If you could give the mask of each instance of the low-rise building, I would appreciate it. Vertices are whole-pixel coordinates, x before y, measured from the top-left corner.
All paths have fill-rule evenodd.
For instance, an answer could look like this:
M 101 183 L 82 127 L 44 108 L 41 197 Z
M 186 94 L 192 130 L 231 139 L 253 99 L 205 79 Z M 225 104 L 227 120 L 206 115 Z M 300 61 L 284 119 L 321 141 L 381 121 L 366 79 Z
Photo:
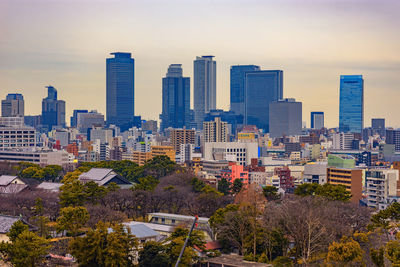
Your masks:
M 253 158 L 258 158 L 258 143 L 229 142 L 212 142 L 208 143 L 205 143 L 204 148 L 204 160 L 225 160 L 237 162 L 240 165 L 250 165 Z
M 346 189 L 352 195 L 351 202 L 358 204 L 362 197 L 362 169 L 351 169 L 332 167 L 327 167 L 327 183 L 337 185 L 343 185 Z
M 25 150 L 19 149 L 21 150 L 6 150 L 0 151 L 0 161 L 19 162 L 29 162 L 41 165 L 55 165 L 64 166 L 70 163 L 69 153 L 62 150 L 58 151 L 38 150 Z
M 400 202 L 400 189 L 398 188 L 399 178 L 399 171 L 396 169 L 371 169 L 366 171 L 365 178 L 365 182 L 367 206 L 380 210 L 385 209 L 394 202 Z
M 321 185 L 325 184 L 327 181 L 327 166 L 326 162 L 320 162 L 316 163 L 309 163 L 304 166 L 303 178 L 303 182 L 306 183 L 317 183 Z
M 36 129 L 29 127 L 0 127 L 0 150 L 20 148 L 36 147 Z

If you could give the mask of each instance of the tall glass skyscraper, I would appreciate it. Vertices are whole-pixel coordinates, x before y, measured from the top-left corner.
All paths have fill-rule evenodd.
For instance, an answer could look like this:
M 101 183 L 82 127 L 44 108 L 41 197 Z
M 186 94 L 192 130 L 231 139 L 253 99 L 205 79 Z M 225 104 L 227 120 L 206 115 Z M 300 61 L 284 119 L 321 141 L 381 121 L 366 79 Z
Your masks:
M 283 96 L 283 70 L 261 70 L 263 71 L 247 72 L 246 75 L 245 98 L 245 119 L 244 123 L 247 125 L 256 125 L 260 129 L 264 129 L 265 132 L 269 132 L 269 103 L 276 101 L 281 100 Z
M 24 117 L 24 101 L 23 96 L 24 95 L 15 93 L 16 94 L 9 94 L 7 95 L 5 100 L 2 100 L 2 116 L 5 117 Z
M 126 130 L 133 125 L 134 111 L 134 60 L 131 56 L 131 53 L 116 52 L 111 54 L 115 58 L 107 58 L 106 63 L 106 119 L 108 125 L 112 124 L 120 127 L 122 131 Z
M 160 115 L 161 123 L 161 131 L 168 127 L 177 128 L 189 127 L 190 119 L 190 77 L 183 77 L 181 64 L 171 64 L 168 69 L 168 71 L 165 78 L 162 79 L 162 114 Z
M 48 92 L 48 96 L 42 100 L 42 124 L 49 132 L 55 127 L 65 127 L 65 101 L 61 100 L 58 100 L 57 94 L 57 90 L 52 86 L 47 86 Z
M 196 128 L 198 129 L 202 129 L 203 122 L 206 114 L 212 110 L 216 109 L 216 63 L 213 59 L 213 56 L 204 56 L 200 57 L 197 57 L 194 63 L 194 108 Z
M 231 66 L 230 73 L 230 110 L 234 112 L 239 115 L 244 115 L 245 111 L 244 109 L 245 103 L 244 104 L 245 94 L 245 83 L 246 73 L 252 71 L 259 71 L 261 67 L 254 65 L 237 65 L 235 66 Z
M 340 75 L 340 96 L 339 119 L 339 131 L 344 132 L 361 133 L 363 128 L 363 123 L 364 93 L 364 81 L 361 75 Z
M 320 129 L 324 127 L 324 112 L 314 111 L 315 112 L 311 112 L 311 128 L 314 129 Z

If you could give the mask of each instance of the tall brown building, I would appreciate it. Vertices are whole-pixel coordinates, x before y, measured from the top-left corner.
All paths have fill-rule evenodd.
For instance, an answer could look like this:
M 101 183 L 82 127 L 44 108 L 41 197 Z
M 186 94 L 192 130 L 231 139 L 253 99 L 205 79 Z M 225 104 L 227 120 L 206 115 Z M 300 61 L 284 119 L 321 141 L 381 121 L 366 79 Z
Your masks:
M 337 185 L 341 185 L 345 186 L 347 191 L 351 193 L 352 196 L 350 201 L 357 204 L 362 197 L 362 170 L 358 169 L 348 169 L 344 168 L 328 167 L 327 170 L 327 183 Z
M 195 130 L 189 129 L 171 129 L 170 134 L 171 144 L 176 152 L 179 152 L 181 144 L 195 144 Z

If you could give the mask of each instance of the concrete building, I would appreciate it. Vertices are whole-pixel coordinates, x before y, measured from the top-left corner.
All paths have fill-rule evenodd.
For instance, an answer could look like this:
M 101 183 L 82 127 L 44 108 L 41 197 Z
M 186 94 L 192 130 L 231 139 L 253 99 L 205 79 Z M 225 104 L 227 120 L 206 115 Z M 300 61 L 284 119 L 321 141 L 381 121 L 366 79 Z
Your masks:
M 342 150 L 351 150 L 353 147 L 354 134 L 352 133 L 344 133 L 340 132 L 342 133 L 335 133 L 332 135 L 333 147 L 332 146 L 333 149 Z
M 99 139 L 101 143 L 110 143 L 113 137 L 113 133 L 112 129 L 106 129 L 99 127 L 95 127 L 89 130 L 90 136 L 89 140 L 92 141 L 98 139 Z
M 157 134 L 158 129 L 158 125 L 157 121 L 153 120 L 149 120 L 145 121 L 142 121 L 141 126 L 142 130 L 147 132 L 148 131 L 149 131 L 155 134 L 156 132 Z
M 292 98 L 286 98 L 288 99 L 279 100 L 275 102 L 271 102 L 269 105 L 269 129 L 270 137 L 277 137 L 299 135 L 302 133 L 302 102 L 297 102 Z
M 24 117 L 24 100 L 22 94 L 8 94 L 5 100 L 2 100 L 2 117 Z
M 85 133 L 86 134 L 88 130 L 89 129 L 93 127 L 104 127 L 105 123 L 104 116 L 103 114 L 99 113 L 95 110 L 85 113 L 83 112 L 77 113 L 77 127 L 81 133 Z
M 195 144 L 195 130 L 191 129 L 187 129 L 183 128 L 185 129 L 174 129 L 170 130 L 170 136 L 171 144 L 174 148 L 176 152 L 176 153 L 180 153 L 181 145 L 186 144 Z
M 208 142 L 210 143 L 205 143 L 204 148 L 204 160 L 224 160 L 236 162 L 241 165 L 250 165 L 253 158 L 258 158 L 258 143 L 251 143 L 229 142 Z
M 0 117 L 0 126 L 11 127 L 24 127 L 24 117 Z
M 217 117 L 212 121 L 203 122 L 203 137 L 204 135 L 203 141 L 204 143 L 211 142 L 227 142 L 228 140 L 228 136 L 229 130 L 228 132 L 227 122 L 223 122 L 219 117 Z
M 358 204 L 362 197 L 362 169 L 348 169 L 344 168 L 328 167 L 327 170 L 327 183 L 337 185 L 343 185 L 346 189 L 352 195 L 351 202 Z
M 387 208 L 391 204 L 394 202 L 400 202 L 400 191 L 399 174 L 399 170 L 395 169 L 371 169 L 365 172 L 365 184 L 367 199 L 367 205 L 378 210 L 382 210 Z
M 32 150 L 26 150 L 20 149 L 22 150 L 4 150 L 0 151 L 0 161 L 19 162 L 29 162 L 41 165 L 58 165 L 62 166 L 66 165 L 70 163 L 69 158 L 69 153 L 63 150 L 57 151 Z
M 140 166 L 144 165 L 146 162 L 152 158 L 152 156 L 151 152 L 144 152 L 138 151 L 135 151 L 131 152 L 123 152 L 122 155 L 122 160 L 129 160 L 139 165 Z
M 319 112 L 313 111 L 315 112 L 311 112 L 311 128 L 314 129 L 320 129 L 324 128 L 324 112 Z
M 306 183 L 317 183 L 321 185 L 325 184 L 327 181 L 327 166 L 326 162 L 320 162 L 316 163 L 309 163 L 304 166 L 303 178 L 303 182 Z
M 29 127 L 0 127 L 0 150 L 9 149 L 23 148 L 32 147 L 36 147 L 36 129 Z
M 159 156 L 167 156 L 169 157 L 171 161 L 175 161 L 175 151 L 173 147 L 171 146 L 151 146 L 151 153 L 152 157 Z

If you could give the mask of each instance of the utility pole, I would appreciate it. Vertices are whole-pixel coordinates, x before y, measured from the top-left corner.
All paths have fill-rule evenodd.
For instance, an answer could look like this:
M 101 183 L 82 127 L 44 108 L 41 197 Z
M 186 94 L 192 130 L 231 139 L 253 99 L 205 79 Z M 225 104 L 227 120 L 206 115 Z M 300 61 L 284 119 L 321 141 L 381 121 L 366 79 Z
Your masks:
M 175 267 L 178 267 L 179 264 L 183 255 L 185 249 L 189 240 L 191 234 L 194 229 L 195 225 L 196 226 L 198 218 L 197 214 L 194 219 L 193 223 L 189 232 L 187 236 L 183 246 L 181 250 L 180 254 L 175 265 Z

